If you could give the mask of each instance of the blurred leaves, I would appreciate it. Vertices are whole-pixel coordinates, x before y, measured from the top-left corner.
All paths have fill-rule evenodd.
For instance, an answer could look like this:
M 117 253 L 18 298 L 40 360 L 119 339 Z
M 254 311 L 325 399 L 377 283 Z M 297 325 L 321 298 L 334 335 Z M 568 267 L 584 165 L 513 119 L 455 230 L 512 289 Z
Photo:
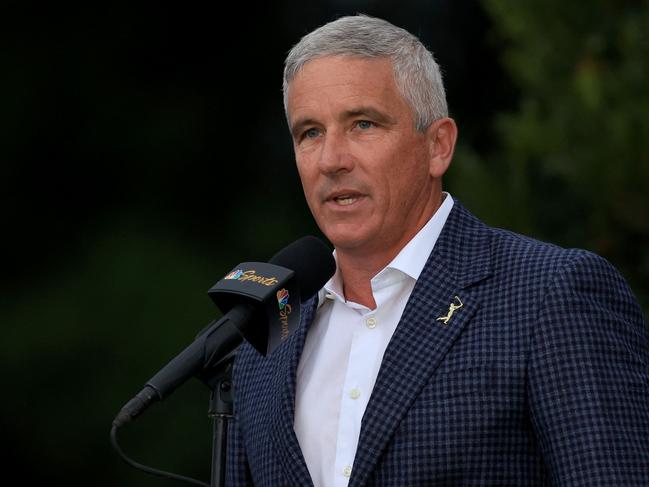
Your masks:
M 451 175 L 459 195 L 475 202 L 479 209 L 487 198 L 492 200 L 480 214 L 501 225 L 567 246 L 585 247 L 611 260 L 630 281 L 645 306 L 649 310 L 649 122 L 649 2 L 596 0 L 586 5 L 558 0 L 515 2 L 500 0 L 485 0 L 483 4 L 493 19 L 493 25 L 502 48 L 502 60 L 520 92 L 517 108 L 494 114 L 495 138 L 490 153 L 477 154 L 467 147 L 461 149 L 457 170 Z

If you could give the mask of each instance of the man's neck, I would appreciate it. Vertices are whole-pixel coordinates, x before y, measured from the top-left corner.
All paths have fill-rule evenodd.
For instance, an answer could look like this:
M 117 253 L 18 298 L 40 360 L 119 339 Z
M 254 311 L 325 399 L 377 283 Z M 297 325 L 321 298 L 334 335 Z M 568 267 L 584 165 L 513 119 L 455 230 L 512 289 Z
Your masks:
M 348 256 L 343 252 L 337 252 L 337 257 L 338 265 L 342 280 L 345 299 L 365 306 L 371 309 L 375 309 L 376 305 L 371 286 L 371 280 L 389 261 L 382 264 L 368 262 L 368 259 L 359 260 Z
M 341 275 L 345 299 L 365 306 L 374 310 L 376 306 L 371 285 L 371 280 L 390 263 L 417 233 L 422 228 L 418 228 L 413 234 L 397 242 L 392 246 L 387 248 L 373 249 L 362 248 L 352 249 L 336 249 L 337 266 Z
M 443 198 L 441 187 L 432 211 L 425 212 L 419 220 L 419 224 L 414 227 L 412 233 L 404 235 L 401 239 L 386 247 L 385 242 L 381 242 L 379 247 L 373 248 L 360 247 L 356 248 L 336 248 L 336 255 L 337 265 L 341 276 L 343 291 L 346 300 L 360 304 L 372 309 L 376 309 L 376 303 L 374 299 L 371 283 L 372 278 L 385 268 L 417 234 L 426 225 L 442 204 Z

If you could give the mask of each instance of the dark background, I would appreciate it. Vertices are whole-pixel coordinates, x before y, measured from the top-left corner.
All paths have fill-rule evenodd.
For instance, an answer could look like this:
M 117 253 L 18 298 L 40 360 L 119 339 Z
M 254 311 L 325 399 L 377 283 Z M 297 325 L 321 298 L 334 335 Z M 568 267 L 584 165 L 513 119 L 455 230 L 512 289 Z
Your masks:
M 230 3 L 161 5 L 151 2 L 72 5 L 4 2 L 0 10 L 0 213 L 2 217 L 0 297 L 3 459 L 24 485 L 177 485 L 139 472 L 124 464 L 108 444 L 110 423 L 123 404 L 169 359 L 181 350 L 218 312 L 205 292 L 238 262 L 269 259 L 277 250 L 304 234 L 320 235 L 303 200 L 282 107 L 281 80 L 284 57 L 291 46 L 312 29 L 342 15 L 361 12 L 385 18 L 421 37 L 443 67 L 450 109 L 460 128 L 460 144 L 446 187 L 484 221 L 563 245 L 587 248 L 607 257 L 629 280 L 645 309 L 649 309 L 649 93 L 649 4 L 645 1 L 593 1 L 587 9 L 555 0 L 515 3 L 504 0 L 272 2 L 263 6 Z M 121 433 L 122 448 L 141 463 L 209 480 L 211 424 L 207 417 L 208 391 L 200 382 L 192 380 Z

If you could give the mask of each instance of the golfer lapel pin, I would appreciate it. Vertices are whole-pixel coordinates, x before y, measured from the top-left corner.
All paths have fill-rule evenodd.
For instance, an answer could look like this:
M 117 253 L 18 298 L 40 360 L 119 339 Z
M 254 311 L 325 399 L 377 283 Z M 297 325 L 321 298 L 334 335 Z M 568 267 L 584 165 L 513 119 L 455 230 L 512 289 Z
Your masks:
M 463 306 L 463 304 L 459 297 L 457 295 L 453 297 L 455 302 L 454 301 L 450 304 L 448 312 L 446 316 L 442 316 L 438 317 L 436 321 L 442 321 L 446 325 L 453 315 L 455 311 Z

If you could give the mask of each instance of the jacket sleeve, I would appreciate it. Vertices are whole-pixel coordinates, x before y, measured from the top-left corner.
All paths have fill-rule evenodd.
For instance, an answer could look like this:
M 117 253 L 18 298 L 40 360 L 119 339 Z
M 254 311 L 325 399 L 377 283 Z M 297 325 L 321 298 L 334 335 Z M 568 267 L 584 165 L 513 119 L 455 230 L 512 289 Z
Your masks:
M 630 289 L 616 270 L 603 259 L 589 252 L 572 251 L 572 257 L 552 278 L 541 307 L 531 342 L 528 371 L 528 393 L 532 425 L 539 442 L 552 486 L 649 486 L 649 342 L 647 328 L 640 309 Z

